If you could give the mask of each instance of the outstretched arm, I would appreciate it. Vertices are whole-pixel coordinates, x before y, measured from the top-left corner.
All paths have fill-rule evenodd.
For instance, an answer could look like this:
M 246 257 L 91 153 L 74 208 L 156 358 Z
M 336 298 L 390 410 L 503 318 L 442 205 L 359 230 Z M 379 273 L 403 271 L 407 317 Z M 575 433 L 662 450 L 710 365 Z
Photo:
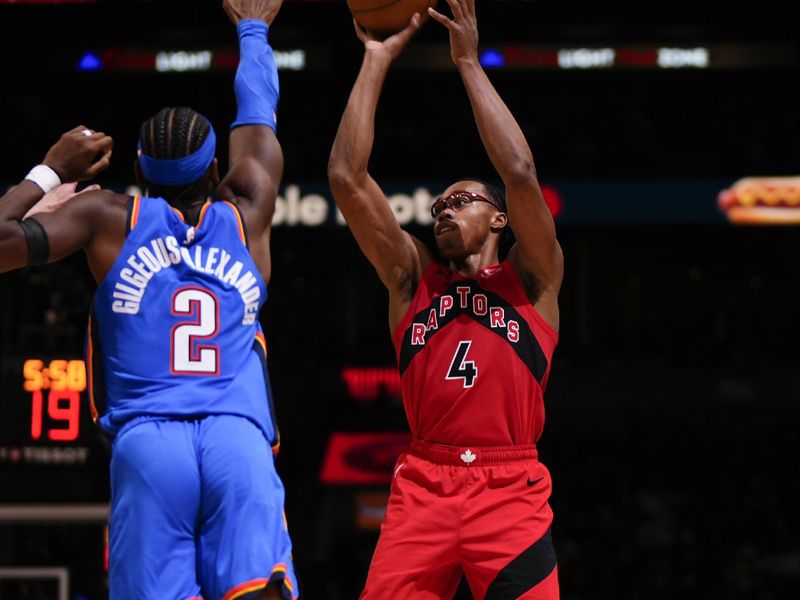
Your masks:
M 82 125 L 64 134 L 48 152 L 42 164 L 31 171 L 27 178 L 0 198 L 0 271 L 6 271 L 32 264 L 40 264 L 61 258 L 85 246 L 91 236 L 94 221 L 84 208 L 89 205 L 81 201 L 79 209 L 67 211 L 65 206 L 62 212 L 77 215 L 74 219 L 54 219 L 50 215 L 38 214 L 33 218 L 25 218 L 28 212 L 50 191 L 65 182 L 76 182 L 91 178 L 106 168 L 109 164 L 113 142 L 111 138 L 100 132 L 91 132 Z M 98 161 L 94 160 L 98 153 L 102 155 Z
M 220 184 L 217 195 L 221 198 L 235 199 L 245 218 L 251 253 L 265 280 L 269 281 L 271 266 L 269 250 L 269 237 L 283 166 L 282 150 L 275 133 L 279 86 L 278 75 L 272 49 L 267 40 L 269 28 L 281 7 L 282 0 L 224 0 L 223 7 L 231 20 L 237 27 L 240 49 L 240 59 L 234 86 L 237 103 L 237 114 L 230 133 L 228 173 Z
M 522 275 L 535 278 L 535 301 L 551 305 L 560 288 L 563 274 L 563 257 L 557 240 L 552 216 L 543 198 L 538 181 L 531 151 L 517 122 L 489 80 L 478 60 L 478 35 L 475 5 L 475 0 L 447 0 L 454 15 L 454 21 L 430 8 L 429 14 L 448 29 L 450 34 L 451 56 L 459 71 L 467 91 L 481 138 L 491 161 L 505 185 L 510 222 L 518 242 L 510 256 L 523 271 Z M 554 314 L 548 320 L 557 322 L 557 307 Z M 551 307 L 545 306 L 545 312 L 552 313 Z
M 390 66 L 419 26 L 420 17 L 416 14 L 406 29 L 382 42 L 376 40 L 355 23 L 358 36 L 365 43 L 365 52 L 362 65 L 345 110 L 332 149 L 328 169 L 329 182 L 336 202 L 363 252 L 375 268 L 390 293 L 390 320 L 393 328 L 402 316 L 422 273 L 432 259 L 424 245 L 401 229 L 382 190 L 368 172 L 368 162 L 373 148 L 375 115 L 382 87 Z

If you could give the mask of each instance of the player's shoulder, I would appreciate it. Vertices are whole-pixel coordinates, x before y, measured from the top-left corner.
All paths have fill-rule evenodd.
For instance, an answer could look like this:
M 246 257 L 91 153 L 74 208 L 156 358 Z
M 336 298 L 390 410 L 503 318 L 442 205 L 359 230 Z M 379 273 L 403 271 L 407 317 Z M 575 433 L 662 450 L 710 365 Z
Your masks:
M 131 197 L 125 194 L 121 194 L 106 190 L 101 189 L 82 192 L 77 194 L 70 202 L 81 215 L 91 220 L 105 220 L 118 214 L 124 217 Z
M 130 195 L 117 193 L 109 190 L 101 189 L 99 190 L 92 190 L 79 193 L 76 199 L 80 198 L 81 202 L 109 208 L 125 207 L 132 198 Z
M 260 231 L 256 229 L 261 225 L 271 226 L 271 218 L 266 220 L 263 211 L 261 207 L 256 206 L 246 198 L 232 194 L 230 190 L 222 191 L 220 187 L 215 192 L 210 203 L 212 207 L 216 208 L 218 214 L 224 215 L 223 218 L 228 218 L 232 217 L 241 223 L 243 228 L 248 232 L 248 235 L 259 235 Z
M 503 269 L 509 273 L 511 281 L 519 285 L 528 301 L 532 304 L 536 303 L 540 297 L 543 291 L 543 287 L 540 281 L 539 282 L 532 270 L 527 268 L 521 258 L 518 246 L 515 244 L 511 249 L 502 264 Z

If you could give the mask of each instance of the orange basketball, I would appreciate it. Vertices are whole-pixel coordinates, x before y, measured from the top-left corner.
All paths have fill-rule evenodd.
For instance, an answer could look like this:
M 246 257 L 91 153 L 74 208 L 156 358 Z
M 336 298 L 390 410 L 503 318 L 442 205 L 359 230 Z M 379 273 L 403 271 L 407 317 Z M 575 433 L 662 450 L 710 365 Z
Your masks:
M 347 0 L 348 7 L 358 23 L 369 31 L 384 34 L 390 34 L 401 30 L 407 26 L 414 13 L 419 13 L 424 19 L 427 15 L 427 8 L 435 6 L 437 0 Z

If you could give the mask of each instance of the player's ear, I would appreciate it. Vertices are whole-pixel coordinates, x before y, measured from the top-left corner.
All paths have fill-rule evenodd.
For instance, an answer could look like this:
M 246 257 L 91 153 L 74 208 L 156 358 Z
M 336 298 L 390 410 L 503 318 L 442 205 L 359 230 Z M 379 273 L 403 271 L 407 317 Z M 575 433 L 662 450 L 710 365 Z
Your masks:
M 210 193 L 215 190 L 220 180 L 219 172 L 218 167 L 218 162 L 217 158 L 214 158 L 208 168 L 205 175 L 208 193 Z
M 491 223 L 491 231 L 494 233 L 499 233 L 507 226 L 508 222 L 508 218 L 506 213 L 501 212 L 497 211 L 493 217 Z
M 134 172 L 137 185 L 143 190 L 147 187 L 147 184 L 140 166 L 139 159 L 135 158 L 133 166 Z
M 219 183 L 220 179 L 218 167 L 218 161 L 216 157 L 215 157 L 209 167 L 209 172 L 212 184 L 214 188 Z

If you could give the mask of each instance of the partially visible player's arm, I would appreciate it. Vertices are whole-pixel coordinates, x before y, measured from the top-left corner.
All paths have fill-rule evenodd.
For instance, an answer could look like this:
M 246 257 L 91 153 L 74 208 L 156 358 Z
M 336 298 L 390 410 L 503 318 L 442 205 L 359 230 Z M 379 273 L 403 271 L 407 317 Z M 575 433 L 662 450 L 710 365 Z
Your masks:
M 64 182 L 75 182 L 91 178 L 108 166 L 113 145 L 112 139 L 100 132 L 91 133 L 82 125 L 60 136 L 59 140 L 48 152 L 42 164 L 45 168 L 38 167 L 23 181 L 0 198 L 0 271 L 7 271 L 33 264 L 42 264 L 59 259 L 85 246 L 91 236 L 94 219 L 92 215 L 72 208 L 69 202 L 57 213 L 65 217 L 56 219 L 50 214 L 39 214 L 34 217 L 24 218 L 27 213 L 44 197 L 45 193 Z M 100 160 L 94 160 L 100 154 Z
M 245 220 L 252 255 L 264 279 L 269 282 L 271 267 L 269 248 L 269 237 L 283 166 L 282 150 L 275 133 L 279 85 L 277 69 L 272 49 L 267 40 L 269 28 L 280 8 L 282 0 L 225 0 L 223 6 L 232 22 L 237 26 L 240 48 L 240 59 L 234 86 L 237 103 L 237 114 L 230 133 L 229 170 L 218 189 L 219 198 L 235 198 Z
M 517 239 L 517 246 L 513 251 L 521 266 L 536 279 L 537 286 L 542 294 L 557 295 L 563 277 L 563 256 L 556 238 L 555 226 L 550 212 L 542 196 L 530 148 L 520 127 L 488 78 L 478 60 L 478 34 L 474 0 L 448 0 L 454 16 L 454 21 L 429 8 L 429 14 L 449 29 L 452 59 L 459 71 L 467 91 L 481 138 L 491 161 L 506 187 L 510 223 Z
M 382 281 L 392 294 L 410 296 L 424 270 L 432 259 L 424 245 L 401 229 L 380 187 L 368 172 L 368 162 L 373 148 L 375 115 L 382 87 L 390 65 L 420 25 L 417 15 L 405 30 L 381 42 L 375 40 L 356 24 L 357 33 L 365 45 L 364 59 L 344 112 L 332 149 L 328 167 L 329 182 L 336 202 L 361 249 L 377 271 Z
M 95 184 L 90 185 L 80 191 L 76 191 L 78 182 L 71 182 L 62 184 L 45 194 L 25 215 L 23 219 L 34 216 L 37 214 L 53 212 L 57 210 L 66 203 L 77 196 L 78 194 L 101 189 L 99 185 Z

